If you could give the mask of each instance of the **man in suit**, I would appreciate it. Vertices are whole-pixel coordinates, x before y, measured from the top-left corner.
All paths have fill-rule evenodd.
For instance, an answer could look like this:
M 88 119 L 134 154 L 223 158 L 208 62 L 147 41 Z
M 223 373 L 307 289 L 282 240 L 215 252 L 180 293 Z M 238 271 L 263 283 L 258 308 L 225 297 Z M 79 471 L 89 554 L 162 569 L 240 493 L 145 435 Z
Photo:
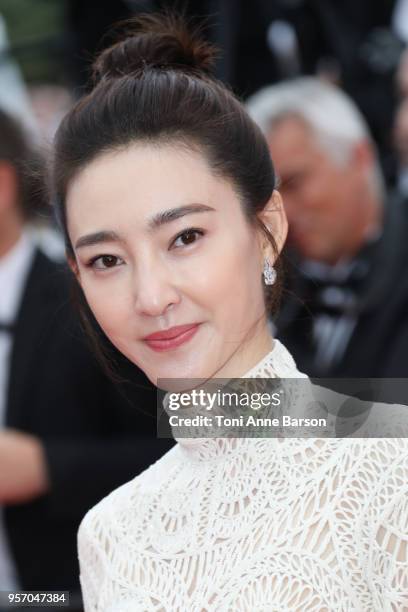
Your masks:
M 280 187 L 289 221 L 289 264 L 291 285 L 276 323 L 278 335 L 293 353 L 299 368 L 312 376 L 337 377 L 408 377 L 408 278 L 406 274 L 408 217 L 408 208 L 399 196 L 386 193 L 374 146 L 363 118 L 351 100 L 338 89 L 309 76 L 260 90 L 249 102 L 248 107 L 252 116 L 259 124 L 267 137 L 277 173 L 281 181 Z
M 51 261 L 35 246 L 26 229 L 30 200 L 29 188 L 23 167 L 28 157 L 27 146 L 20 128 L 14 120 L 0 111 L 0 512 L 0 589 L 63 590 L 79 591 L 76 545 L 76 530 L 86 511 L 113 489 L 135 476 L 157 459 L 173 444 L 169 440 L 157 440 L 155 420 L 156 400 L 155 390 L 136 368 L 116 354 L 117 372 L 125 380 L 115 385 L 105 374 L 90 350 L 79 325 L 77 313 L 70 303 L 71 276 L 66 267 Z

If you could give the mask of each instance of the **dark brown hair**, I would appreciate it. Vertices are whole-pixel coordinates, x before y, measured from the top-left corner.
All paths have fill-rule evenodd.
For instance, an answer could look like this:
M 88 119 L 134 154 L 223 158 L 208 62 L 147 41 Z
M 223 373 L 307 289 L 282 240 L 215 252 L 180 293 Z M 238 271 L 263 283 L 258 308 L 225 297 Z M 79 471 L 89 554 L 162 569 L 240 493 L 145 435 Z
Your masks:
M 128 22 L 124 38 L 101 53 L 95 62 L 93 72 L 94 86 L 91 92 L 76 104 L 63 120 L 56 134 L 52 179 L 53 198 L 59 221 L 64 233 L 68 258 L 74 259 L 74 253 L 67 230 L 65 199 L 69 184 L 78 172 L 102 153 L 125 148 L 133 143 L 178 144 L 200 151 L 205 157 L 214 173 L 231 181 L 239 197 L 248 222 L 261 227 L 277 254 L 276 245 L 273 238 L 257 217 L 270 198 L 275 186 L 275 176 L 267 144 L 259 128 L 249 116 L 241 103 L 227 87 L 212 76 L 211 71 L 217 54 L 214 47 L 202 39 L 198 29 L 188 27 L 182 17 L 168 14 L 147 14 Z M 278 273 L 278 281 L 266 295 L 268 308 L 273 311 L 278 304 L 281 282 Z M 278 260 L 276 266 L 279 273 L 280 266 Z

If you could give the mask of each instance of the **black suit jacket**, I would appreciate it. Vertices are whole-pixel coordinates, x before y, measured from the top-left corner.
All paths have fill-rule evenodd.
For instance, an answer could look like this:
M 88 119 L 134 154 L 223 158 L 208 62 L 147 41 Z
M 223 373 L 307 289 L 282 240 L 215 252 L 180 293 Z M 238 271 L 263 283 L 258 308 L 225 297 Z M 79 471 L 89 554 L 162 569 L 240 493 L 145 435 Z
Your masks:
M 44 589 L 79 590 L 76 536 L 79 523 L 87 510 L 113 489 L 134 477 L 156 460 L 173 445 L 173 441 L 156 439 L 156 391 L 139 370 L 123 359 L 118 370 L 131 378 L 129 383 L 116 386 L 107 378 L 91 352 L 78 322 L 78 316 L 71 304 L 69 292 L 70 276 L 64 267 L 52 262 L 38 250 L 35 255 L 18 316 L 12 351 L 6 413 L 6 426 L 36 435 L 43 442 L 51 484 L 49 493 L 29 503 L 7 506 L 5 510 L 6 529 L 23 588 L 35 590 Z
M 355 319 L 356 324 L 342 356 L 338 362 L 326 367 L 317 360 L 317 347 L 313 338 L 313 321 L 322 310 L 316 297 L 322 288 L 293 265 L 291 271 L 290 291 L 286 293 L 280 313 L 276 321 L 278 336 L 291 352 L 300 370 L 314 377 L 343 378 L 408 378 L 408 277 L 406 272 L 408 261 L 408 204 L 397 193 L 387 201 L 383 234 L 376 243 L 362 250 L 357 258 L 369 271 L 360 281 L 346 282 L 342 289 L 354 289 L 356 300 L 349 313 Z

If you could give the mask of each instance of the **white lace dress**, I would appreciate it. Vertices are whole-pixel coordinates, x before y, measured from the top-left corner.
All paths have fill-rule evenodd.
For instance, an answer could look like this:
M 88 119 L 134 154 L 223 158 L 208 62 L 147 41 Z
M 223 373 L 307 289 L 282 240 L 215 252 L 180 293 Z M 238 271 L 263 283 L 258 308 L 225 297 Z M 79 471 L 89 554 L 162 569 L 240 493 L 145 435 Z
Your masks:
M 408 611 L 408 438 L 371 439 L 287 438 L 179 440 L 178 444 L 142 474 L 113 492 L 87 513 L 81 524 L 78 536 L 81 584 L 86 612 L 287 612 L 369 612 Z M 302 377 L 286 349 L 276 340 L 274 348 L 246 377 Z

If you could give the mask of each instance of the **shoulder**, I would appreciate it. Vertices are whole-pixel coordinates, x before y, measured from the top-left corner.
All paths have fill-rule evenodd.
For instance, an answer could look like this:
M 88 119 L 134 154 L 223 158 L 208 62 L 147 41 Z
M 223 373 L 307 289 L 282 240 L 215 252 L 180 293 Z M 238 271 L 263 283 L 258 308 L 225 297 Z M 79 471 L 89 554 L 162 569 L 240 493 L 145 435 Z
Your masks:
M 36 245 L 34 247 L 32 260 L 29 272 L 29 279 L 33 277 L 38 286 L 40 283 L 42 289 L 46 290 L 51 283 L 52 289 L 63 287 L 61 288 L 66 289 L 72 281 L 72 275 L 66 262 L 64 261 L 52 259 L 46 254 Z
M 161 497 L 169 486 L 181 464 L 178 445 L 176 445 L 154 464 L 134 479 L 116 489 L 103 499 L 86 514 L 80 525 L 78 533 L 78 554 L 80 570 L 80 580 L 85 609 L 91 612 L 98 610 L 98 602 L 103 600 L 109 593 L 113 579 L 123 562 L 132 558 L 134 562 L 141 551 L 146 549 L 146 539 L 149 535 L 147 527 L 152 513 L 159 504 Z
M 73 322 L 78 318 L 71 300 L 74 278 L 66 263 L 52 260 L 37 247 L 34 247 L 32 258 L 27 274 L 18 315 L 19 319 L 29 316 L 41 317 L 47 320 L 47 328 L 53 327 L 53 333 L 59 333 L 59 327 L 73 327 Z M 61 321 L 65 322 L 62 326 Z
M 178 445 L 176 445 L 151 466 L 136 477 L 113 491 L 87 512 L 80 525 L 78 533 L 78 543 L 80 551 L 84 544 L 91 544 L 103 554 L 109 549 L 108 541 L 110 537 L 116 539 L 123 532 L 123 528 L 131 522 L 142 521 L 145 515 L 153 504 L 153 500 L 161 495 L 167 488 L 170 482 L 174 479 L 182 464 Z

